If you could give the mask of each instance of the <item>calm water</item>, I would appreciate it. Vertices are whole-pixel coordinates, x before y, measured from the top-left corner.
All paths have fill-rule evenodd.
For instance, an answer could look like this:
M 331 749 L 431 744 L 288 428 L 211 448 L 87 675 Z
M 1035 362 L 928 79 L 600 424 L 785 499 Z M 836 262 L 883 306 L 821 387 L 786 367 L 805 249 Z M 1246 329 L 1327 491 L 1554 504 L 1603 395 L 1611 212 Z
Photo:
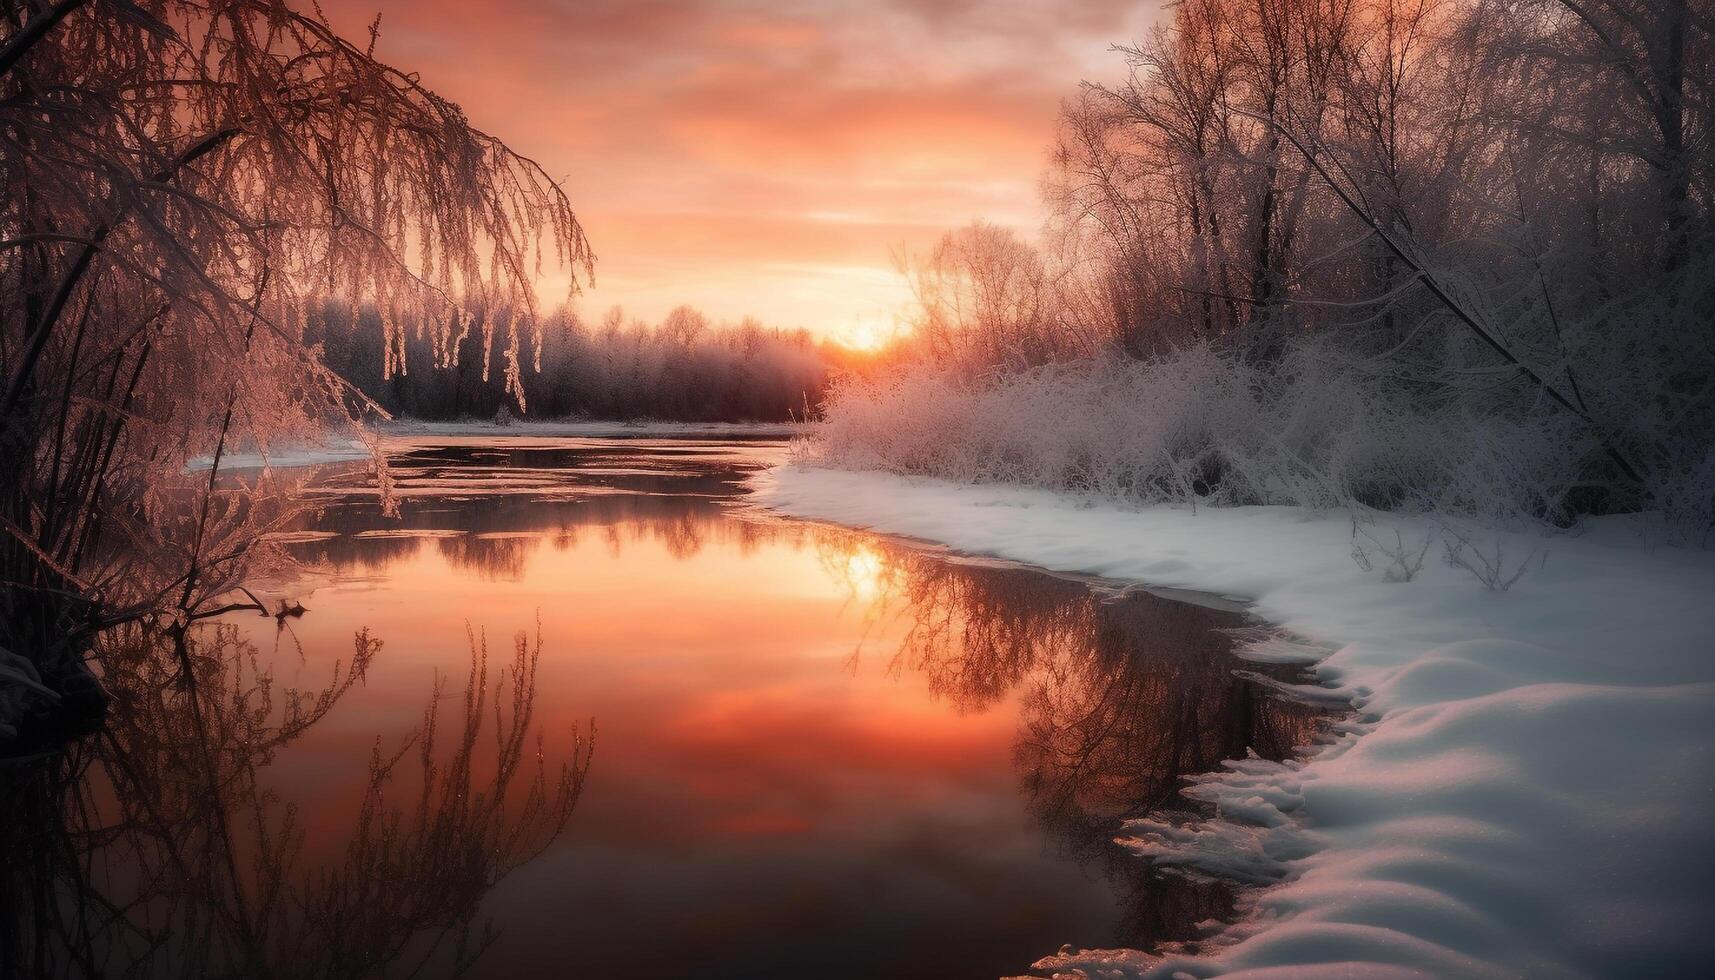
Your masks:
M 290 868 L 352 861 L 374 751 L 388 759 L 409 743 L 440 680 L 438 732 L 455 731 L 472 666 L 471 633 L 487 640 L 491 673 L 511 663 L 514 633 L 541 638 L 532 696 L 502 702 L 527 709 L 551 771 L 593 717 L 596 749 L 573 814 L 544 850 L 508 838 L 508 814 L 529 809 L 521 791 L 472 817 L 463 792 L 434 811 L 461 814 L 418 843 L 429 853 L 455 839 L 484 841 L 456 875 L 438 865 L 405 890 L 446 889 L 465 895 L 498 930 L 473 972 L 485 976 L 814 977 L 988 977 L 1025 972 L 1033 960 L 1062 946 L 1139 946 L 1194 937 L 1193 923 L 1228 912 L 1224 891 L 1160 876 L 1110 843 L 1122 819 L 1175 805 L 1179 779 L 1251 750 L 1278 759 L 1311 737 L 1318 716 L 1235 677 L 1228 628 L 1244 625 L 1238 614 L 1013 567 L 964 561 L 881 537 L 772 518 L 744 508 L 742 478 L 785 451 L 775 442 L 517 439 L 400 444 L 394 460 L 402 517 L 384 518 L 363 466 L 325 466 L 307 491 L 317 507 L 279 538 L 285 550 L 315 567 L 273 585 L 309 608 L 300 619 L 239 616 L 230 620 L 277 687 L 322 688 L 363 628 L 382 643 L 364 678 L 286 744 L 255 763 L 260 791 L 292 810 L 305 839 Z M 478 784 L 495 770 L 486 730 L 471 753 Z M 493 854 L 509 848 L 519 866 L 494 884 Z M 390 900 L 368 895 L 326 900 L 352 912 Z M 421 776 L 399 776 L 408 824 Z

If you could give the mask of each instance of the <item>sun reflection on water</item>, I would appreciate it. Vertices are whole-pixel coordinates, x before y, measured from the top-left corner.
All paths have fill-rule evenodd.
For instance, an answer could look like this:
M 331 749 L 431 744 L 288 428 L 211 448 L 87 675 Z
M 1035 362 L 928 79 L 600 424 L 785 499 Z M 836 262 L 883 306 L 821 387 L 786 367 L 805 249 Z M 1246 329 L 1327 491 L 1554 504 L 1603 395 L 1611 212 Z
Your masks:
M 881 554 L 868 544 L 856 544 L 846 555 L 844 563 L 844 579 L 856 597 L 866 600 L 874 599 L 882 593 L 882 577 L 885 565 Z

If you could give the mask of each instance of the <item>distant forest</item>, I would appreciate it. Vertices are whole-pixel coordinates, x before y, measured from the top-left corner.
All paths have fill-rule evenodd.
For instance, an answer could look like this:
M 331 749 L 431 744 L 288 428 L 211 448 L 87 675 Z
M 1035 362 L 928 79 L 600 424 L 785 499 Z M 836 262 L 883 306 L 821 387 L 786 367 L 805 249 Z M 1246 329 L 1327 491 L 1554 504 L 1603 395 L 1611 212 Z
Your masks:
M 514 335 L 506 313 L 474 317 L 448 333 L 444 344 L 413 343 L 388 353 L 381 315 L 374 309 L 327 302 L 307 318 L 304 341 L 322 345 L 326 364 L 390 414 L 426 420 L 480 419 L 522 415 L 532 418 L 653 419 L 677 421 L 786 421 L 803 418 L 820 400 L 835 370 L 856 356 L 845 348 L 816 339 L 808 331 L 769 328 L 750 318 L 735 324 L 714 324 L 698 310 L 682 305 L 656 324 L 628 317 L 617 306 L 592 325 L 567 309 L 545 319 L 538 334 L 520 330 L 517 383 L 523 398 L 509 389 L 507 339 Z M 394 325 L 400 337 L 436 333 L 408 323 Z

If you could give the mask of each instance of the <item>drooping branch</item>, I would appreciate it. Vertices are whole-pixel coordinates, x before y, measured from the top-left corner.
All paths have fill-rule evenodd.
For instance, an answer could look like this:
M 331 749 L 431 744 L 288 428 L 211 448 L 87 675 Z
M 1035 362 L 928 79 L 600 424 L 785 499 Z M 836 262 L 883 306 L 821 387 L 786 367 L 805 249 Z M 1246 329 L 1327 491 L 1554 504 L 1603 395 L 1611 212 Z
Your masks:
M 33 17 L 0 49 L 0 76 L 7 74 L 34 46 L 42 41 L 54 27 L 75 10 L 86 5 L 90 0 L 62 0 L 48 10 Z
M 571 292 L 590 276 L 593 256 L 564 190 L 542 167 L 473 125 L 459 106 L 433 93 L 416 75 L 379 62 L 374 47 L 342 39 L 316 4 L 274 0 L 37 0 L 0 7 L 0 418 L 7 462 L 0 470 L 0 574 L 0 642 L 44 664 L 78 656 L 91 628 L 168 610 L 195 617 L 254 571 L 255 542 L 285 508 L 286 477 L 265 473 L 240 501 L 204 488 L 202 509 L 185 491 L 187 463 L 242 443 L 262 448 L 324 425 L 361 425 L 378 406 L 330 367 L 312 315 L 324 301 L 344 304 L 380 319 L 391 363 L 402 364 L 406 345 L 432 329 L 438 362 L 458 356 L 450 335 L 476 319 L 510 328 L 497 344 L 515 391 L 527 333 L 539 338 L 535 279 L 550 261 L 573 268 Z
M 134 209 L 127 205 L 118 215 L 94 229 L 87 237 L 87 242 L 61 279 L 46 309 L 25 343 L 17 366 L 0 401 L 0 418 L 10 416 L 26 388 L 57 321 L 109 235 Z M 171 164 L 154 175 L 153 182 L 159 184 L 174 179 L 182 169 L 228 142 L 243 131 L 236 128 L 229 128 L 211 134 L 193 144 Z

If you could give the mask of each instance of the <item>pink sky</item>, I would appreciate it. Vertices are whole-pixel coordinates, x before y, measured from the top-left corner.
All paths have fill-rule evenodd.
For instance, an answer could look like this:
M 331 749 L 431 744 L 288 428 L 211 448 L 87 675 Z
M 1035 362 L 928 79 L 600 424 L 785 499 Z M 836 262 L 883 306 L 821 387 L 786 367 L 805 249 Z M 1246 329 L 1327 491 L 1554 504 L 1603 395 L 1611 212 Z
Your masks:
M 474 121 L 561 177 L 598 254 L 597 283 L 578 304 L 592 317 L 614 304 L 654 320 L 679 303 L 691 303 L 720 320 L 752 314 L 772 324 L 847 336 L 887 325 L 906 297 L 890 255 L 900 246 L 921 250 L 943 231 L 979 218 L 1033 232 L 1041 221 L 1038 192 L 1060 100 L 1074 93 L 1080 79 L 1113 80 L 1125 67 L 1108 46 L 1140 37 L 1156 14 L 1154 2 L 1029 3 L 1018 0 L 880 0 L 876 2 L 721 0 L 465 0 L 337 0 L 324 6 L 348 35 L 359 35 L 376 12 L 383 14 L 379 55 L 462 104 Z

